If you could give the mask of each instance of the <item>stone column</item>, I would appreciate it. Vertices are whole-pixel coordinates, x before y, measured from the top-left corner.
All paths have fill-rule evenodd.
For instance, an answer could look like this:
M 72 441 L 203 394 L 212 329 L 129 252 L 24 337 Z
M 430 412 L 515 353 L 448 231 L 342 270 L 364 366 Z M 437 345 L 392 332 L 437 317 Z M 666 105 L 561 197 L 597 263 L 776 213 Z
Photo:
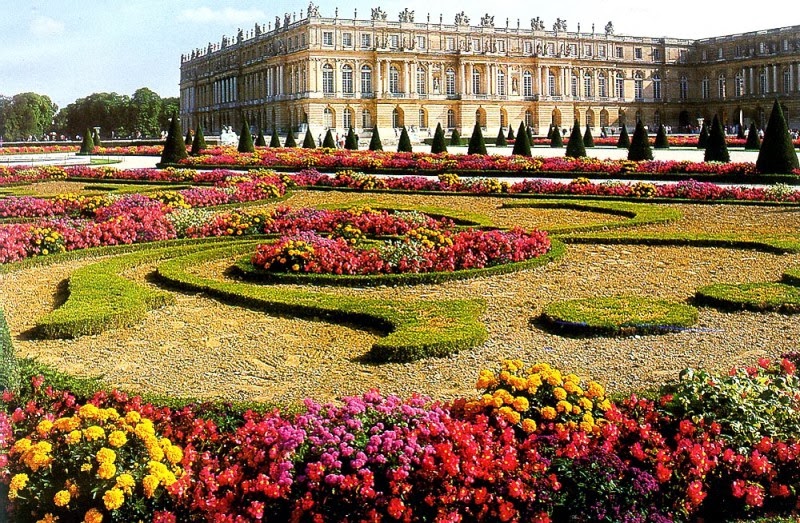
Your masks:
M 381 86 L 381 82 L 382 78 L 381 73 L 381 64 L 380 60 L 376 60 L 376 65 L 374 69 L 375 71 L 375 76 L 374 81 L 373 90 L 376 95 L 376 97 L 379 96 L 382 91 Z
M 466 67 L 465 63 L 461 62 L 460 65 L 460 82 L 461 84 L 460 95 L 463 96 L 467 94 L 467 84 L 466 71 Z
M 416 84 L 417 66 L 417 62 L 411 62 L 410 67 L 410 72 L 409 72 L 411 80 L 408 91 L 412 95 L 417 93 Z
M 384 80 L 385 84 L 384 93 L 388 93 L 389 91 L 390 79 L 390 73 L 391 65 L 389 60 L 386 60 L 385 65 L 386 63 L 386 67 L 385 72 L 386 72 Z
M 779 88 L 778 77 L 778 67 L 777 63 L 772 65 L 773 79 L 772 92 L 777 93 L 781 90 Z
M 757 92 L 755 88 L 754 81 L 754 69 L 751 65 L 751 67 L 749 67 L 749 89 L 748 91 L 751 95 Z
M 742 75 L 741 77 L 742 79 L 742 90 L 741 95 L 744 96 L 747 94 L 749 94 L 749 90 L 747 88 L 747 68 L 743 67 L 741 71 Z
M 361 70 L 360 72 L 361 63 L 356 59 L 354 66 L 353 77 L 353 81 L 354 85 L 353 86 L 356 99 L 361 97 Z
M 542 85 L 541 83 L 542 92 L 546 97 L 551 95 L 550 89 L 549 78 L 550 69 L 549 71 L 549 66 L 543 66 L 542 71 Z
M 789 67 L 789 80 L 788 91 L 790 92 L 794 91 L 794 64 L 790 62 Z
M 538 65 L 536 71 L 536 77 L 535 86 L 536 88 L 532 94 L 536 95 L 540 95 L 543 91 L 542 90 L 542 65 Z
M 467 69 L 467 78 L 465 79 L 466 87 L 467 85 L 466 94 L 472 95 L 472 90 L 473 86 L 472 84 L 473 68 L 473 64 L 469 62 Z

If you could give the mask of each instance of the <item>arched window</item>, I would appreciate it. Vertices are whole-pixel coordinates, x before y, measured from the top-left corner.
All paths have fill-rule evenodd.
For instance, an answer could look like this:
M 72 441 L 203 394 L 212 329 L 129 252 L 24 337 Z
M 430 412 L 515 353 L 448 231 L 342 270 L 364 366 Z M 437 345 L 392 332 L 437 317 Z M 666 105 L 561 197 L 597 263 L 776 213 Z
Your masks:
M 662 97 L 662 87 L 660 75 L 657 73 L 655 73 L 652 78 L 653 86 L 653 98 L 656 100 L 660 100 Z
M 329 64 L 324 64 L 322 70 L 323 94 L 333 94 L 335 90 L 334 91 L 333 72 L 333 67 Z
M 583 78 L 584 82 L 584 96 L 588 98 L 593 97 L 592 81 L 592 77 L 590 73 L 586 73 Z
M 656 130 L 660 127 L 661 123 L 661 115 L 659 111 L 655 111 L 653 118 L 653 125 Z
M 641 72 L 637 72 L 634 76 L 634 96 L 635 100 L 644 100 L 643 76 Z
M 553 71 L 548 71 L 547 88 L 547 92 L 549 96 L 555 96 L 556 92 L 556 79 L 555 75 Z
M 526 110 L 525 112 L 524 119 L 526 127 L 531 127 L 533 123 L 533 116 L 531 111 L 530 110 Z
M 427 128 L 427 115 L 425 111 L 426 110 L 421 109 L 419 110 L 418 119 L 418 124 L 419 128 Z
M 475 115 L 475 120 L 477 124 L 481 127 L 485 127 L 485 120 L 484 122 L 483 112 L 479 109 L 477 109 Z
M 473 67 L 472 78 L 472 94 L 481 94 L 481 74 L 478 69 Z
M 362 128 L 365 129 L 371 129 L 373 126 L 372 121 L 372 117 L 371 112 L 367 109 L 363 109 L 362 112 Z
M 400 93 L 399 80 L 399 70 L 394 66 L 390 67 L 389 80 L 389 89 L 390 93 L 395 94 Z
M 392 114 L 392 126 L 395 128 L 399 128 L 404 126 L 403 115 L 401 111 L 397 108 L 394 108 Z
M 598 96 L 602 98 L 607 98 L 608 96 L 607 84 L 606 77 L 605 73 L 598 73 Z
M 744 96 L 744 86 L 745 88 L 744 78 L 741 72 L 735 75 L 735 96 L 740 97 Z
M 619 99 L 624 99 L 624 74 L 621 72 L 617 72 L 615 79 L 615 97 Z
M 759 90 L 760 94 L 764 94 L 768 92 L 767 89 L 767 74 L 766 69 L 762 69 L 759 75 Z
M 452 96 L 456 94 L 456 75 L 454 69 L 450 68 L 451 69 L 447 69 L 445 77 L 446 79 L 446 93 L 448 96 Z
M 591 109 L 586 112 L 585 119 L 585 125 L 590 128 L 594 128 L 595 124 L 594 123 L 594 113 Z
M 532 73 L 529 71 L 524 71 L 523 76 L 523 96 L 528 97 L 533 97 L 532 80 Z
M 363 65 L 361 69 L 361 93 L 373 93 L 372 82 L 372 71 L 371 67 L 367 65 Z
M 689 85 L 688 80 L 686 76 L 681 76 L 679 86 L 680 87 L 679 91 L 679 95 L 681 100 L 687 100 L 689 96 Z
M 345 94 L 353 94 L 353 68 L 348 64 L 342 65 L 342 92 Z
M 456 118 L 455 113 L 452 109 L 448 109 L 447 114 L 447 127 L 448 129 L 452 129 L 456 127 Z
M 504 129 L 507 125 L 507 114 L 505 110 L 501 108 L 500 113 L 500 127 Z
M 333 128 L 334 124 L 334 115 L 333 111 L 330 107 L 326 107 L 323 112 L 323 124 L 325 128 Z
M 703 99 L 708 99 L 710 96 L 710 84 L 709 79 L 708 77 L 704 77 L 701 82 L 701 95 Z
M 726 98 L 726 78 L 724 74 L 720 74 L 718 78 L 718 96 L 721 100 Z
M 427 70 L 422 67 L 418 67 L 416 73 L 416 87 L 417 93 L 422 94 L 426 94 L 427 90 Z
M 353 110 L 350 108 L 345 108 L 343 112 L 343 129 L 350 129 L 353 125 Z
M 497 68 L 497 94 L 500 96 L 506 96 L 506 77 L 505 73 L 501 68 Z
M 784 69 L 783 72 L 783 94 L 787 94 L 791 92 L 791 77 L 789 69 Z

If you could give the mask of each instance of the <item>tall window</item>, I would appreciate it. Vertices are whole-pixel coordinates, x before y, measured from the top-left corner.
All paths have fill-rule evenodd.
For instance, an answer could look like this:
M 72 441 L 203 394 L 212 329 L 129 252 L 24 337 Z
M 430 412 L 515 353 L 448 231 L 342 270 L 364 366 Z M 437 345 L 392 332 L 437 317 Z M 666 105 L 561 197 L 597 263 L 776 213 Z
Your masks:
M 446 94 L 451 96 L 456 94 L 456 77 L 454 69 L 447 69 L 445 76 L 446 80 Z
M 572 97 L 577 97 L 578 95 L 578 87 L 579 83 L 578 80 L 578 76 L 573 74 L 572 76 L 571 74 L 570 85 L 570 93 Z
M 507 121 L 506 114 L 505 110 L 501 110 L 500 113 L 500 127 L 504 129 L 507 125 Z
M 655 111 L 653 118 L 653 123 L 655 128 L 657 129 L 660 127 L 661 123 L 661 115 L 659 111 Z
M 472 78 L 472 94 L 480 94 L 481 88 L 480 90 L 481 84 L 481 75 L 479 70 L 473 67 Z
M 392 127 L 397 128 L 401 127 L 405 124 L 403 124 L 403 119 L 401 114 L 397 108 L 394 108 L 392 114 Z
M 475 120 L 477 124 L 481 127 L 485 127 L 485 123 L 481 110 L 476 110 L 475 115 Z
M 641 73 L 637 72 L 634 77 L 634 98 L 637 100 L 643 100 L 644 98 L 643 81 L 643 77 Z
M 606 98 L 608 94 L 607 89 L 607 85 L 605 73 L 600 72 L 598 76 L 598 95 L 602 98 Z
M 532 82 L 532 73 L 529 71 L 524 71 L 523 76 L 523 95 L 526 97 L 533 97 Z
M 322 69 L 323 71 L 323 92 L 326 94 L 334 94 L 333 71 L 333 67 L 329 64 L 324 64 Z
M 549 96 L 555 96 L 556 92 L 556 79 L 555 74 L 551 71 L 549 71 L 547 82 L 548 82 L 548 91 L 547 91 Z
M 334 45 L 333 44 L 333 32 L 329 31 L 324 31 L 323 34 L 323 45 L 330 46 Z
M 364 129 L 368 129 L 373 127 L 372 121 L 372 117 L 371 112 L 367 109 L 363 109 L 362 112 L 362 128 Z
M 661 81 L 660 75 L 657 73 L 652 76 L 653 90 L 653 97 L 655 100 L 659 100 L 662 98 Z
M 724 74 L 720 74 L 718 78 L 718 96 L 721 100 L 726 98 L 726 78 Z
M 323 123 L 326 128 L 333 128 L 334 122 L 333 123 L 334 117 L 333 112 L 330 107 L 326 107 L 323 112 Z
M 373 93 L 372 84 L 372 72 L 371 67 L 367 65 L 363 65 L 361 69 L 361 93 Z
M 701 95 L 703 99 L 708 99 L 710 96 L 710 82 L 708 78 L 709 77 L 704 77 L 701 83 Z
M 790 93 L 791 89 L 791 78 L 790 73 L 788 69 L 784 69 L 783 74 L 783 92 L 786 94 Z M 785 39 L 784 42 L 786 42 Z
M 530 127 L 531 126 L 533 122 L 533 118 L 532 113 L 530 110 L 525 110 L 524 120 L 526 127 Z
M 394 66 L 390 67 L 389 80 L 389 91 L 394 94 L 400 93 L 399 84 L 399 70 Z
M 364 48 L 370 48 L 371 46 L 371 36 L 370 34 L 362 33 L 361 36 L 361 47 Z
M 497 75 L 497 94 L 501 96 L 506 96 L 506 81 L 505 72 L 500 68 L 498 68 Z
M 416 89 L 419 94 L 426 94 L 427 90 L 426 87 L 427 73 L 426 69 L 422 68 L 423 67 L 418 67 L 416 73 Z
M 353 94 L 353 70 L 351 66 L 347 64 L 342 66 L 342 89 L 343 93 L 348 94 Z
M 689 86 L 688 80 L 686 76 L 681 76 L 679 84 L 679 96 L 681 100 L 688 100 Z
M 763 94 L 767 93 L 767 73 L 765 69 L 760 72 L 759 79 L 759 91 L 762 95 Z
M 425 110 L 421 109 L 419 110 L 418 119 L 418 126 L 421 128 L 427 128 L 427 116 Z
M 744 96 L 744 78 L 741 72 L 735 75 L 735 96 L 740 97 Z
M 348 108 L 346 108 L 343 112 L 343 128 L 348 130 L 351 126 L 352 128 L 353 120 L 353 113 L 352 109 Z
M 343 47 L 352 47 L 352 34 L 350 33 L 345 33 L 343 34 L 342 35 L 342 43 Z
M 624 76 L 622 72 L 618 72 L 615 78 L 615 96 L 620 99 L 624 98 Z
M 588 98 L 589 97 L 593 96 L 592 87 L 592 77 L 590 73 L 586 73 L 584 76 L 584 96 Z
M 456 122 L 455 113 L 452 109 L 448 109 L 447 114 L 447 129 L 451 129 L 456 127 Z

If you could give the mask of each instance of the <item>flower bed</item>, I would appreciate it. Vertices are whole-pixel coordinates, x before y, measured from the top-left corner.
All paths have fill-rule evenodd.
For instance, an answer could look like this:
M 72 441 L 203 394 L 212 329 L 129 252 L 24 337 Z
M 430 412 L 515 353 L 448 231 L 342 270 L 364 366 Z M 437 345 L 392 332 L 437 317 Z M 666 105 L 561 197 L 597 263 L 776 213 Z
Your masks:
M 505 361 L 500 369 L 480 371 L 477 386 L 482 395 L 441 405 L 418 395 L 405 400 L 372 392 L 325 406 L 308 399 L 296 414 L 237 412 L 224 405 L 191 405 L 181 408 L 159 407 L 118 392 L 100 392 L 86 399 L 48 387 L 36 376 L 21 394 L 4 393 L 0 413 L 0 470 L 11 491 L 9 513 L 14 521 L 55 521 L 56 516 L 97 522 L 138 520 L 158 522 L 225 521 L 256 522 L 267 516 L 283 521 L 566 521 L 622 521 L 655 522 L 715 520 L 791 513 L 796 510 L 800 452 L 796 358 L 792 354 L 775 364 L 762 359 L 757 366 L 734 370 L 726 377 L 688 369 L 681 373 L 679 382 L 656 402 L 634 396 L 615 404 L 601 385 L 540 363 L 529 367 L 518 360 Z

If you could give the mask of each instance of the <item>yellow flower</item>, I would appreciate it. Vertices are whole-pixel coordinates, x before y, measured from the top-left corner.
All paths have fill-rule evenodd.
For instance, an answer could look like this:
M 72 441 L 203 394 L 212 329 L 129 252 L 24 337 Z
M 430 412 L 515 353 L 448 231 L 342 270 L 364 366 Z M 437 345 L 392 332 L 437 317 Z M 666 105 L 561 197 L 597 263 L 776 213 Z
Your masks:
M 183 457 L 183 452 L 181 448 L 174 445 L 172 445 L 167 448 L 165 452 L 167 459 L 170 463 L 174 465 L 182 461 Z
M 529 401 L 526 397 L 520 396 L 515 398 L 513 403 L 513 407 L 516 411 L 520 412 L 524 412 L 528 410 L 530 406 Z
M 530 418 L 526 418 L 522 420 L 522 424 L 521 425 L 523 430 L 527 433 L 532 433 L 536 431 L 537 427 L 536 422 Z
M 580 383 L 580 378 L 576 375 L 573 373 L 567 375 L 564 379 L 565 382 L 570 383 L 577 385 Z
M 127 437 L 124 432 L 117 430 L 108 435 L 108 442 L 110 446 L 117 448 L 124 446 L 127 442 Z
M 30 439 L 26 438 L 21 439 L 17 440 L 11 449 L 11 453 L 22 453 L 28 451 L 32 447 L 32 443 Z
M 124 491 L 125 493 L 130 494 L 135 486 L 136 484 L 134 478 L 130 474 L 125 473 L 118 475 L 116 482 L 116 487 Z
M 591 400 L 585 397 L 583 397 L 578 400 L 579 405 L 585 410 L 590 411 L 591 411 L 593 407 L 593 404 Z
M 103 497 L 104 504 L 107 510 L 115 510 L 119 508 L 123 505 L 124 501 L 124 495 L 122 491 L 116 488 L 113 488 L 107 491 L 106 491 Z
M 582 409 L 577 405 L 573 405 L 572 410 L 572 414 L 577 415 L 579 415 L 582 411 Z
M 48 513 L 44 515 L 42 519 L 38 520 L 37 523 L 55 523 L 57 522 L 59 518 L 50 513 Z
M 147 448 L 151 459 L 156 461 L 160 461 L 164 459 L 164 452 L 160 446 L 156 443 L 147 444 Z
M 587 397 L 592 399 L 595 398 L 603 397 L 605 393 L 603 386 L 596 382 L 592 381 L 588 385 Z
M 141 418 L 140 414 L 135 411 L 131 411 L 126 414 L 125 419 L 126 422 L 131 424 L 135 424 L 140 422 Z
M 556 418 L 557 414 L 556 410 L 552 407 L 548 406 L 544 407 L 540 410 L 540 414 L 543 419 L 548 420 L 552 420 Z
M 142 485 L 144 490 L 145 496 L 150 499 L 153 495 L 160 482 L 158 478 L 151 474 L 145 476 L 142 481 Z
M 9 486 L 9 499 L 15 499 L 18 495 L 18 491 L 24 489 L 27 484 L 29 480 L 29 475 L 22 473 L 20 473 L 13 476 Z
M 520 419 L 520 413 L 513 411 L 509 406 L 504 406 L 498 410 L 498 413 L 506 419 L 510 423 L 515 424 L 519 423 Z
M 542 386 L 542 380 L 541 375 L 537 373 L 538 374 L 532 374 L 528 376 L 527 381 L 527 387 L 529 391 L 533 392 L 537 389 Z
M 567 401 L 559 401 L 556 405 L 556 410 L 559 412 L 564 413 L 564 412 L 568 413 L 572 411 L 572 405 Z
M 103 415 L 104 419 L 114 421 L 120 420 L 120 416 L 117 410 L 113 408 L 108 408 L 103 411 Z
M 80 424 L 80 421 L 74 417 L 67 418 L 63 417 L 56 420 L 53 425 L 53 428 L 60 431 L 65 432 L 71 431 L 77 429 Z
M 84 430 L 84 435 L 88 441 L 92 441 L 105 438 L 105 432 L 103 428 L 95 425 L 93 425 Z
M 99 510 L 95 508 L 91 508 L 90 510 L 86 512 L 84 519 L 84 523 L 102 523 L 103 519 L 103 515 Z
M 556 387 L 557 388 L 553 389 L 553 394 L 554 398 L 558 401 L 562 401 L 566 399 L 567 395 L 567 390 L 564 389 L 566 388 Z
M 108 448 L 103 447 L 96 454 L 96 458 L 99 464 L 107 463 L 114 463 L 116 459 L 116 452 Z
M 66 490 L 59 490 L 54 496 L 53 503 L 58 507 L 63 507 L 69 504 L 71 497 L 70 493 Z
M 81 471 L 84 472 L 88 472 L 92 470 L 92 465 L 89 463 L 84 463 L 81 467 Z
M 65 436 L 66 443 L 71 445 L 80 442 L 82 438 L 82 434 L 80 430 L 73 430 Z
M 604 400 L 597 405 L 597 406 L 600 410 L 604 412 L 610 409 L 611 407 L 611 403 L 608 399 L 604 399 Z
M 39 435 L 45 438 L 50 432 L 53 427 L 53 423 L 49 420 L 45 419 L 38 423 L 36 430 Z
M 101 463 L 98 469 L 97 473 L 98 477 L 105 480 L 110 479 L 114 477 L 116 473 L 116 466 L 112 463 Z
M 65 483 L 65 488 L 70 494 L 71 498 L 77 498 L 79 493 L 79 489 L 77 485 L 73 482 L 71 480 L 67 480 Z
M 100 410 L 95 405 L 91 404 L 86 404 L 79 409 L 78 414 L 84 419 L 92 420 L 100 418 Z

